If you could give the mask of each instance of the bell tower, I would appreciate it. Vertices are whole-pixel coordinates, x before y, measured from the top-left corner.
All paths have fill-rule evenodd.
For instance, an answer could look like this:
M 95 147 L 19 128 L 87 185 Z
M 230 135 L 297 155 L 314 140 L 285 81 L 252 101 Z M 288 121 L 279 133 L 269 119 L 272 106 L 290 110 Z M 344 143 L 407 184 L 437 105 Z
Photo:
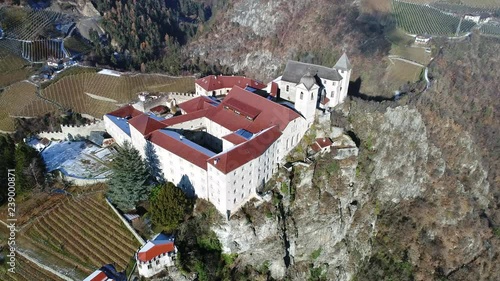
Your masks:
M 300 80 L 299 84 L 296 87 L 295 105 L 295 109 L 301 113 L 307 121 L 309 126 L 314 122 L 316 110 L 318 99 L 319 86 L 317 85 L 315 77 L 311 75 L 309 70 Z

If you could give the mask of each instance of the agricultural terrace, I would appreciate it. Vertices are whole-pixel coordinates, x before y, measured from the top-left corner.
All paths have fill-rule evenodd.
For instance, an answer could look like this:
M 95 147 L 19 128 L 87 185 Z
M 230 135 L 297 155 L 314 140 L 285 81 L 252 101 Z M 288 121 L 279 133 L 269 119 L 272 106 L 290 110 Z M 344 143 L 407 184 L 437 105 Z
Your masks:
M 31 262 L 20 255 L 16 256 L 16 273 L 12 274 L 7 272 L 4 273 L 0 272 L 0 280 L 9 281 L 31 281 L 35 280 L 52 281 L 62 281 L 62 279 L 55 275 L 43 269 L 34 263 Z
M 486 35 L 500 36 L 500 25 L 490 24 L 483 24 L 480 29 L 481 33 L 485 34 Z
M 143 91 L 154 92 L 194 92 L 194 78 L 190 77 L 177 78 L 161 75 L 151 75 L 143 74 L 115 76 L 95 73 L 78 73 L 73 75 L 67 75 L 58 79 L 56 82 L 49 85 L 42 92 L 43 96 L 60 104 L 67 109 L 72 109 L 76 112 L 88 114 L 96 118 L 101 118 L 104 114 L 116 109 L 118 104 L 127 103 L 136 98 L 138 93 Z
M 29 77 L 32 71 L 30 65 L 26 61 L 10 52 L 6 49 L 0 46 L 0 88 L 5 87 L 16 82 L 23 80 Z
M 454 36 L 458 27 L 460 22 L 460 18 L 450 15 L 431 7 L 422 5 L 398 1 L 393 1 L 393 13 L 398 27 L 411 34 L 422 34 Z M 475 25 L 474 22 L 463 20 L 460 26 L 459 36 L 471 31 Z
M 42 100 L 36 95 L 36 88 L 33 84 L 22 81 L 14 84 L 8 87 L 2 92 L 0 94 L 0 131 L 14 131 L 14 120 L 10 117 L 35 117 L 43 115 L 43 114 L 57 110 L 57 107 L 50 103 Z
M 447 12 L 459 14 L 476 13 L 500 13 L 500 3 L 494 6 L 469 6 L 444 2 L 435 2 L 430 4 L 431 7 Z M 481 2 L 483 1 L 479 1 L 477 2 Z
M 443 0 L 404 0 L 407 2 L 419 4 L 429 4 L 440 3 L 460 5 L 474 7 L 491 8 L 500 7 L 500 0 L 462 0 L 458 1 L 454 0 L 447 0 L 449 1 Z
M 23 237 L 32 242 L 31 249 L 37 255 L 48 255 L 86 274 L 90 273 L 105 264 L 115 263 L 118 270 L 124 270 L 140 244 L 126 227 L 120 219 L 106 203 L 101 192 L 74 198 L 69 196 L 49 210 L 38 215 L 22 232 Z
M 68 17 L 61 13 L 47 10 L 41 10 L 35 11 L 28 8 L 10 7 L 5 6 L 0 8 L 0 17 L 2 20 L 2 26 L 6 37 L 13 39 L 24 40 L 33 40 L 37 39 L 41 36 L 48 37 L 56 37 L 50 35 L 55 35 L 52 27 L 55 23 L 64 22 L 68 22 L 70 21 Z

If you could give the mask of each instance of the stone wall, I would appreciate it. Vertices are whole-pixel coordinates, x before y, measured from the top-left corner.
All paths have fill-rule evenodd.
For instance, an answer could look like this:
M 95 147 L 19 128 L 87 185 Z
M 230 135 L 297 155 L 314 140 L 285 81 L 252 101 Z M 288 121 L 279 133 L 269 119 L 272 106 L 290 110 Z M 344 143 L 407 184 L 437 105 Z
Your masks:
M 61 131 L 55 132 L 42 132 L 37 135 L 38 137 L 56 140 L 63 140 L 67 139 L 69 134 L 75 138 L 75 137 L 79 136 L 87 138 L 90 136 L 90 132 L 95 131 L 105 131 L 104 121 L 100 120 L 96 120 L 96 121 L 90 124 L 80 126 L 66 125 L 61 125 Z

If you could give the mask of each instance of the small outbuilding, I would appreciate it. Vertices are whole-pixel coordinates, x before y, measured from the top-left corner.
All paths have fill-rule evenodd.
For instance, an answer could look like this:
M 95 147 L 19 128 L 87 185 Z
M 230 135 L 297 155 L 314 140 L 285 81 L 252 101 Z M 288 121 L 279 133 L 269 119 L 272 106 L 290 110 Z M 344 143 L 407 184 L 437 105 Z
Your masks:
M 165 269 L 165 267 L 169 267 L 174 265 L 174 261 L 177 253 L 177 250 L 174 244 L 174 237 L 159 233 L 155 237 L 140 248 L 136 254 L 136 258 L 139 275 L 148 278 L 153 276 L 159 273 Z

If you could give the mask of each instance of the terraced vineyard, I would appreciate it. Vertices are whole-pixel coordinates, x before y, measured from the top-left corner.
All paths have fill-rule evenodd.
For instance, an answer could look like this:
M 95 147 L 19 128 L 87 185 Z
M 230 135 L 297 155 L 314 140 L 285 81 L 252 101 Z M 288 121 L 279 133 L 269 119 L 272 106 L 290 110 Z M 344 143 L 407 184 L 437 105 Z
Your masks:
M 0 131 L 14 131 L 14 125 L 13 116 L 32 117 L 40 116 L 46 113 L 57 110 L 57 107 L 50 103 L 42 100 L 36 96 L 36 88 L 33 84 L 26 82 L 18 82 L 6 88 L 0 95 Z
M 88 114 L 96 118 L 101 118 L 104 114 L 117 108 L 117 104 L 121 104 L 126 103 L 137 97 L 137 93 L 142 91 L 159 92 L 190 92 L 194 91 L 194 79 L 191 77 L 175 78 L 161 75 L 125 75 L 119 77 L 94 73 L 79 73 L 72 75 L 68 75 L 61 78 L 41 91 L 43 96 L 60 104 L 67 109 L 72 109 L 77 112 Z
M 393 1 L 393 13 L 398 27 L 411 34 L 420 34 L 441 35 L 454 36 L 460 22 L 460 18 L 444 13 L 443 12 L 428 6 L 399 1 Z M 463 20 L 460 26 L 459 36 L 471 31 L 475 25 L 474 22 Z
M 39 10 L 37 11 L 26 8 L 8 7 L 2 7 L 0 10 L 0 18 L 2 18 L 2 25 L 5 33 L 5 37 L 20 40 L 33 40 L 38 39 L 39 36 L 51 35 L 45 33 L 51 30 L 53 24 L 57 22 L 67 22 L 68 20 L 64 14 L 47 10 Z
M 419 4 L 428 4 L 441 3 L 445 4 L 461 5 L 473 7 L 490 8 L 500 7 L 500 0 L 460 0 L 458 4 L 456 0 L 423 0 L 406 0 L 404 1 Z
M 500 12 L 500 3 L 496 5 L 490 6 L 469 6 L 461 4 L 457 4 L 444 2 L 435 2 L 430 4 L 430 6 L 441 10 L 446 12 L 463 14 L 470 13 L 493 13 Z M 483 2 L 481 1 L 476 1 L 479 2 Z M 478 3 L 473 3 L 476 4 Z
M 35 280 L 52 281 L 62 281 L 62 279 L 55 275 L 41 268 L 35 264 L 26 259 L 19 255 L 16 258 L 16 274 L 4 273 L 3 276 L 0 272 L 0 279 L 7 281 L 31 281 Z
M 114 262 L 119 270 L 124 270 L 140 244 L 133 236 L 98 193 L 81 199 L 68 199 L 49 212 L 40 217 L 23 232 L 24 236 L 37 243 L 39 250 L 49 254 L 77 267 L 89 273 L 105 264 Z
M 500 25 L 490 24 L 486 24 L 482 26 L 481 26 L 480 30 L 483 34 L 496 36 L 500 36 Z
M 32 73 L 32 69 L 27 62 L 18 56 L 15 55 L 6 49 L 2 47 L 0 43 L 0 88 L 4 87 L 19 81 L 26 79 Z

